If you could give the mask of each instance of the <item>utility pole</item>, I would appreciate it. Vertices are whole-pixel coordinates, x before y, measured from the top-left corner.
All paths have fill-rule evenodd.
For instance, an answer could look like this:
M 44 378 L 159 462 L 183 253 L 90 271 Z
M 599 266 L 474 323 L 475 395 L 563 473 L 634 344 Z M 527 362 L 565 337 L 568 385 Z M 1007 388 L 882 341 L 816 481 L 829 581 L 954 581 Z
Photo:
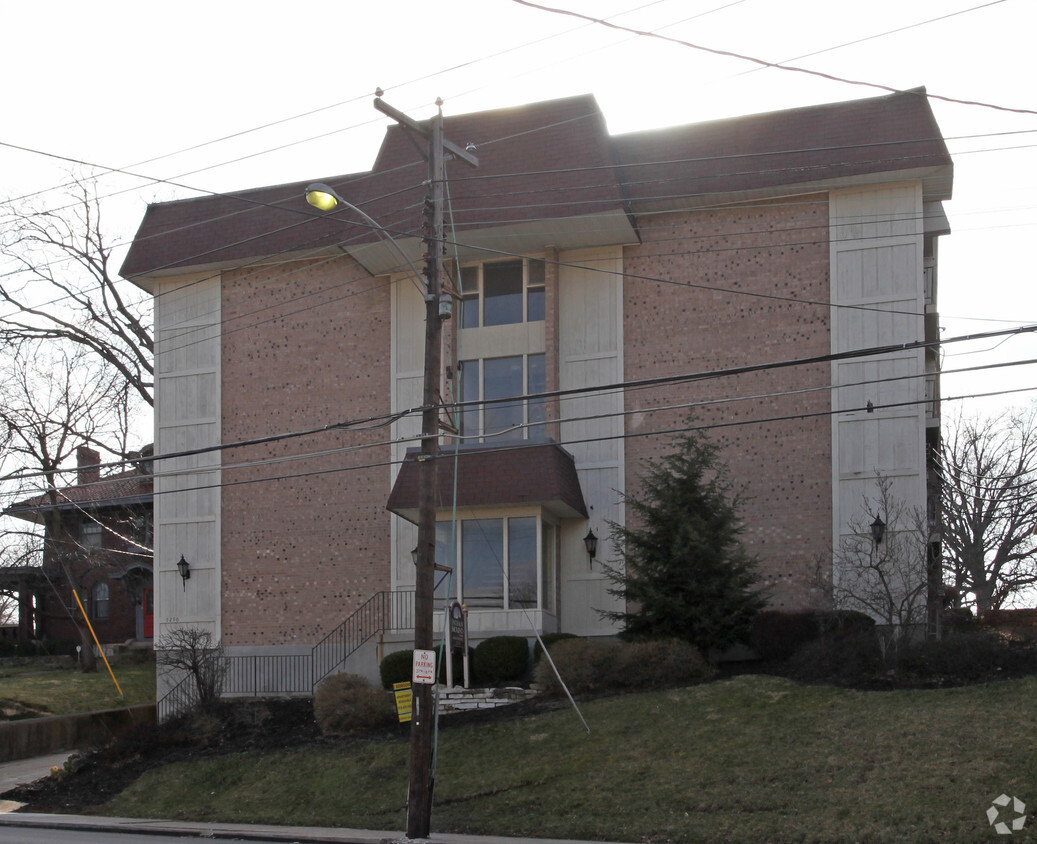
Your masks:
M 427 128 L 379 99 L 374 100 L 376 108 L 428 141 L 428 194 L 425 201 L 426 317 L 421 445 L 419 460 L 418 525 L 415 583 L 414 649 L 434 649 L 433 629 L 437 467 L 439 451 L 439 420 L 438 411 L 441 370 L 441 319 L 449 317 L 449 309 L 440 309 L 443 288 L 445 169 L 445 150 L 474 167 L 478 167 L 477 157 L 443 138 L 442 102 L 437 100 L 437 113 Z M 409 771 L 409 785 L 406 835 L 413 840 L 429 837 L 433 789 L 432 762 L 433 684 L 414 684 Z

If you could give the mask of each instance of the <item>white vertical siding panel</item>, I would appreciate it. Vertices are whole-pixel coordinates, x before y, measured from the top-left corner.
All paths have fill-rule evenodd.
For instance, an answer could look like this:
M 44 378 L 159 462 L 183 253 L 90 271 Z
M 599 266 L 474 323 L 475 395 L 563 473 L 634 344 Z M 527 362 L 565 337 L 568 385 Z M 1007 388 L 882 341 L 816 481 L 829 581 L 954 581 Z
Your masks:
M 221 288 L 219 276 L 193 276 L 158 280 L 155 285 L 155 367 L 156 377 L 155 450 L 158 455 L 219 445 L 221 437 Z M 219 588 L 221 572 L 220 545 L 220 453 L 211 452 L 199 455 L 156 461 L 155 503 L 156 638 L 182 625 L 201 627 L 221 637 Z M 191 564 L 191 579 L 184 585 L 175 566 L 182 554 Z
M 559 379 L 561 389 L 611 384 L 623 381 L 622 288 L 622 251 L 617 248 L 574 252 L 560 255 L 559 288 Z M 610 555 L 607 521 L 623 522 L 623 505 L 615 491 L 624 488 L 623 392 L 614 392 L 584 395 L 561 402 L 561 433 L 563 446 L 573 453 L 592 527 L 599 538 L 599 561 Z M 560 614 L 562 630 L 583 635 L 613 633 L 613 625 L 602 619 L 598 611 L 618 608 L 617 600 L 606 593 L 610 583 L 604 574 L 600 561 L 590 566 L 582 540 L 587 526 L 579 521 L 562 525 L 560 562 L 561 572 Z
M 830 194 L 832 301 L 832 308 L 832 352 L 917 341 L 924 338 L 922 206 L 920 184 L 912 182 L 870 188 L 834 191 Z M 924 372 L 924 352 L 909 350 L 877 358 L 833 364 L 833 454 L 833 536 L 846 535 L 848 521 L 860 515 L 865 498 L 874 495 L 875 479 L 880 475 L 892 478 L 897 497 L 909 507 L 924 507 L 926 486 L 924 378 L 920 377 Z M 859 410 L 871 400 L 874 412 Z

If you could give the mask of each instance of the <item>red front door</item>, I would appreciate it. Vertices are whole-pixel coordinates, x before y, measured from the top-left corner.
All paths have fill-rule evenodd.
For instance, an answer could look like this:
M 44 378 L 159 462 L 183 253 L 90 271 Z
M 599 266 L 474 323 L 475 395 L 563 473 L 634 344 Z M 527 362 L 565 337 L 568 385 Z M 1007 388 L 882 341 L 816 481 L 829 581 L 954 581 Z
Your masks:
M 153 638 L 154 616 L 154 592 L 153 588 L 144 588 L 142 592 L 143 626 L 143 636 L 147 639 Z

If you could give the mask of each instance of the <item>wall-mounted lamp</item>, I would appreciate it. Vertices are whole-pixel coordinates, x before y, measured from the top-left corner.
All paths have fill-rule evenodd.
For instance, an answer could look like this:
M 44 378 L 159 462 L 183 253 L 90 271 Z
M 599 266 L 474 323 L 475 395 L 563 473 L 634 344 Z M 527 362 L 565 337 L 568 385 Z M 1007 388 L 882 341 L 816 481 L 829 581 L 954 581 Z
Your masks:
M 591 562 L 596 558 L 598 543 L 598 538 L 594 533 L 592 529 L 589 529 L 588 533 L 583 539 L 585 546 Z
M 880 516 L 876 515 L 875 519 L 871 525 L 870 524 L 871 535 L 876 546 L 882 543 L 885 534 L 886 526 Z
M 190 578 L 191 574 L 190 569 L 190 565 L 182 554 L 181 557 L 176 566 L 182 579 L 184 591 L 186 592 L 186 580 Z

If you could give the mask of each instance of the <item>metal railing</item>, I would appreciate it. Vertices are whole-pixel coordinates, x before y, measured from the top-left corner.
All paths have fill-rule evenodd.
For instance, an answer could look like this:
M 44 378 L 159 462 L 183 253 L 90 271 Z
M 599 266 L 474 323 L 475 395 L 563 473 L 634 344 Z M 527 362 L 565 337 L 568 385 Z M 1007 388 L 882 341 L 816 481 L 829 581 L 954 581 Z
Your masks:
M 223 683 L 223 694 L 228 696 L 309 695 L 320 681 L 331 673 L 366 642 L 380 633 L 412 629 L 414 625 L 414 590 L 402 591 L 383 591 L 375 594 L 322 640 L 313 647 L 309 655 L 260 655 L 223 657 L 226 670 Z M 162 722 L 188 711 L 198 705 L 198 693 L 193 677 L 186 676 L 157 702 L 157 718 Z
M 309 654 L 295 655 L 258 655 L 225 657 L 227 668 L 223 686 L 223 694 L 237 696 L 288 695 L 310 695 L 313 685 L 311 679 L 312 659 Z
M 377 593 L 360 607 L 348 618 L 312 648 L 312 686 L 316 686 L 322 679 L 331 673 L 366 642 L 379 633 L 411 629 L 414 625 L 414 591 L 385 591 Z
M 156 715 L 159 723 L 163 723 L 170 719 L 187 712 L 195 707 L 199 701 L 197 689 L 193 676 L 188 675 L 166 693 L 156 704 Z

